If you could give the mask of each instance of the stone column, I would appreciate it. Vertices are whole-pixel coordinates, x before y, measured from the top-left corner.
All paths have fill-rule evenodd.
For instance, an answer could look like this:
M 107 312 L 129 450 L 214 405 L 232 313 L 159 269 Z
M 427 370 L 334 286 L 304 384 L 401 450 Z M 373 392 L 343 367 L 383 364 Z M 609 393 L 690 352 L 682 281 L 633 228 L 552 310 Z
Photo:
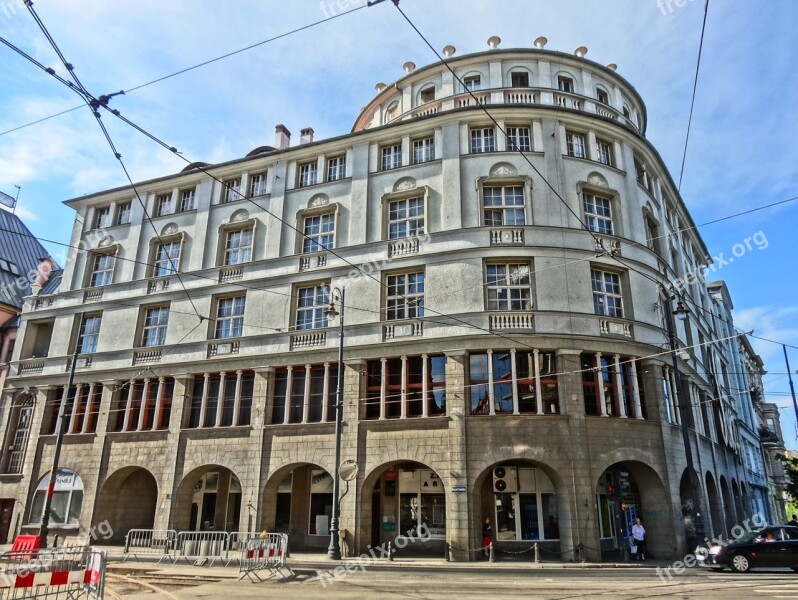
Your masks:
M 190 411 L 190 406 L 193 389 L 194 376 L 190 374 L 181 374 L 174 377 L 173 395 L 171 401 L 171 408 L 168 426 L 167 440 L 163 450 L 169 454 L 170 459 L 167 464 L 175 466 L 163 473 L 163 481 L 159 481 L 159 494 L 153 528 L 158 529 L 168 529 L 173 527 L 175 522 L 175 515 L 173 509 L 173 499 L 176 498 L 180 482 L 184 473 L 177 467 L 180 448 L 181 429 L 184 423 L 188 423 L 187 411 Z M 204 386 L 207 390 L 207 373 Z
M 510 350 L 511 360 L 511 369 L 512 391 L 513 412 L 514 416 L 520 414 L 519 407 L 518 389 L 517 380 L 516 355 L 517 353 L 515 348 Z
M 601 417 L 609 417 L 606 405 L 606 400 L 604 386 L 604 373 L 601 360 L 602 356 L 601 352 L 597 352 L 595 356 L 597 370 L 596 371 L 596 378 L 598 390 L 598 394 L 600 405 Z M 581 370 L 581 364 L 577 369 L 577 370 Z
M 361 468 L 358 479 L 348 483 L 349 491 L 340 503 L 339 528 L 342 555 L 352 556 L 366 551 L 364 540 L 360 539 L 358 532 L 362 517 L 363 507 L 360 503 L 364 473 L 365 458 L 361 453 L 359 434 L 360 399 L 365 397 L 366 379 L 366 361 L 358 359 L 345 361 L 343 384 L 343 398 L 341 462 L 352 459 L 357 461 Z M 334 435 L 329 438 L 331 443 L 330 464 L 336 471 L 339 465 L 332 465 L 334 454 Z M 340 488 L 341 495 L 347 489 L 347 483 L 342 481 Z M 366 501 L 370 503 L 370 496 Z
M 454 548 L 468 549 L 478 547 L 481 539 L 477 516 L 480 511 L 479 490 L 474 489 L 474 483 L 468 469 L 467 454 L 467 434 L 465 417 L 468 413 L 470 401 L 470 392 L 466 387 L 466 365 L 469 357 L 464 350 L 446 352 L 446 406 L 447 414 L 450 418 L 448 434 L 449 462 L 448 473 L 442 475 L 446 489 L 446 541 Z M 475 559 L 472 553 L 453 550 L 451 556 L 453 561 L 467 561 Z M 454 493 L 452 486 L 461 486 L 465 488 L 465 493 Z
M 624 397 L 625 396 L 622 384 L 620 356 L 616 353 L 614 356 L 614 382 L 615 394 L 618 401 L 618 405 L 619 417 L 624 418 L 628 417 L 625 406 Z

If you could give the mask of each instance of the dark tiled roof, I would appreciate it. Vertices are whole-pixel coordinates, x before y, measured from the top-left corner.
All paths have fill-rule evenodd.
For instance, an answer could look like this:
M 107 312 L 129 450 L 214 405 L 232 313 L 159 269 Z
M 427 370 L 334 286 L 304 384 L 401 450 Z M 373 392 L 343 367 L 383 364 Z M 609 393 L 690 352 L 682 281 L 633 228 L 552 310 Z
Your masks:
M 53 269 L 50 274 L 48 281 L 41 288 L 40 295 L 49 295 L 58 293 L 62 279 L 63 273 L 63 269 Z
M 23 297 L 31 295 L 30 284 L 26 275 L 32 271 L 36 271 L 40 259 L 49 257 L 47 250 L 34 238 L 29 230 L 17 216 L 6 210 L 0 209 L 0 259 L 16 266 L 17 273 L 7 270 L 4 264 L 0 261 L 0 302 L 22 309 Z M 27 280 L 20 286 L 17 281 L 21 277 Z

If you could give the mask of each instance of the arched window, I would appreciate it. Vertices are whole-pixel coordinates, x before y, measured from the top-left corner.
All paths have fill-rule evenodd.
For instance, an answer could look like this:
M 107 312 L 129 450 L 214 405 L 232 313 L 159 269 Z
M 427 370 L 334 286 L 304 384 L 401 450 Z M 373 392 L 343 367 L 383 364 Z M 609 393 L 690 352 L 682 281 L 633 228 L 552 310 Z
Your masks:
M 53 496 L 50 511 L 50 525 L 55 526 L 78 526 L 83 498 L 83 484 L 79 475 L 71 470 L 59 469 L 57 473 Z M 40 481 L 32 499 L 28 522 L 32 524 L 40 522 L 43 514 L 45 500 L 51 476 L 47 474 Z
M 420 91 L 418 105 L 425 104 L 431 102 L 435 100 L 436 93 L 436 89 L 434 85 L 428 85 Z

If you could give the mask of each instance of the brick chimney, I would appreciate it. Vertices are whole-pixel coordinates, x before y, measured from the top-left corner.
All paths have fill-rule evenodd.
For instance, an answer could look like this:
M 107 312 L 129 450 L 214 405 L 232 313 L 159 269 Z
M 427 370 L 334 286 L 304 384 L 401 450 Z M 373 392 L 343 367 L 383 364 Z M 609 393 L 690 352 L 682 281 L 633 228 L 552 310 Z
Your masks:
M 300 145 L 305 144 L 312 143 L 314 136 L 314 132 L 313 128 L 308 127 L 301 130 L 300 135 Z
M 291 132 L 282 124 L 278 124 L 275 129 L 275 141 L 274 145 L 277 150 L 287 149 L 290 145 Z

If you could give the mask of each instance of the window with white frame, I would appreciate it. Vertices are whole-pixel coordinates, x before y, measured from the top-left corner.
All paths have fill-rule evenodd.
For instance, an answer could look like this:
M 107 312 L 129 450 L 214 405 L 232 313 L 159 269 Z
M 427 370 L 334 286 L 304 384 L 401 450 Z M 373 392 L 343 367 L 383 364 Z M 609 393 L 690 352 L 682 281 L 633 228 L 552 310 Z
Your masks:
M 238 201 L 244 197 L 241 193 L 241 178 L 238 177 L 223 181 L 223 202 L 228 203 Z
M 424 291 L 425 275 L 423 271 L 410 273 L 392 274 L 386 277 L 387 294 L 386 299 L 386 320 L 395 320 L 424 317 Z
M 391 240 L 402 239 L 419 235 L 424 233 L 425 227 L 425 203 L 423 197 L 397 200 L 389 202 L 388 207 L 388 238 Z
M 557 77 L 558 85 L 558 89 L 563 92 L 574 93 L 574 79 L 568 76 L 561 75 Z
M 592 232 L 611 235 L 614 233 L 611 204 L 611 200 L 587 192 L 583 192 L 583 204 L 585 223 L 588 230 Z
M 180 191 L 180 195 L 181 199 L 180 204 L 180 211 L 183 212 L 194 210 L 195 206 L 195 188 L 191 188 L 189 189 L 185 189 Z
M 483 191 L 483 217 L 485 226 L 512 226 L 525 225 L 525 198 L 523 185 L 509 185 L 507 186 L 484 186 Z
M 484 352 L 469 352 L 468 387 L 470 394 L 470 415 L 515 414 L 559 414 L 559 406 L 555 352 L 542 351 L 500 350 L 491 350 Z
M 266 194 L 267 173 L 264 172 L 252 174 L 250 177 L 250 197 L 256 197 L 261 196 Z
M 153 268 L 153 277 L 159 277 L 171 275 L 177 272 L 179 265 L 181 246 L 181 241 L 176 240 L 159 243 L 156 247 Z
M 600 316 L 605 316 L 623 318 L 623 303 L 621 283 L 621 279 L 619 274 L 598 269 L 591 269 L 591 280 L 593 293 L 594 313 Z
M 5 464 L 4 473 L 13 474 L 17 474 L 22 473 L 23 464 L 31 427 L 34 407 L 34 401 L 31 397 L 16 403 L 12 410 L 11 417 L 9 420 L 9 433 L 8 438 L 10 442 L 8 446 L 8 455 Z
M 613 157 L 612 142 L 598 138 L 596 139 L 596 158 L 598 162 L 608 166 L 613 166 Z
M 298 187 L 306 187 L 314 185 L 317 183 L 318 167 L 317 161 L 303 163 L 299 165 L 299 174 Z
M 526 152 L 531 151 L 532 147 L 531 142 L 530 127 L 511 126 L 506 129 L 507 137 L 507 151 L 521 151 Z
M 471 75 L 463 78 L 463 83 L 465 90 L 476 91 L 481 89 L 481 75 Z
M 582 134 L 568 131 L 566 134 L 566 141 L 567 155 L 570 156 L 580 158 L 586 158 L 586 151 L 585 136 Z
M 225 339 L 241 337 L 243 330 L 245 304 L 246 296 L 240 296 L 225 298 L 218 298 L 217 305 L 215 331 L 215 339 Z
M 160 307 L 145 308 L 142 330 L 141 347 L 148 347 L 161 346 L 165 344 L 169 315 L 169 306 L 162 306 Z
M 511 87 L 516 88 L 524 87 L 529 87 L 529 73 L 525 71 L 516 71 L 511 73 Z
M 328 213 L 319 215 L 308 216 L 304 218 L 303 232 L 304 234 L 303 245 L 303 253 L 312 253 L 325 251 L 334 247 L 335 225 L 335 213 Z
M 341 180 L 346 177 L 346 162 L 345 155 L 332 157 L 327 159 L 327 181 L 331 182 Z
M 115 254 L 94 254 L 92 268 L 89 284 L 90 287 L 99 287 L 111 284 L 112 280 L 115 263 Z
M 79 354 L 91 354 L 97 351 L 98 340 L 101 323 L 101 315 L 92 315 L 83 317 L 79 329 L 77 349 Z
M 329 304 L 329 288 L 327 284 L 321 284 L 313 286 L 298 288 L 297 293 L 296 330 L 308 330 L 324 328 L 328 327 L 328 321 L 326 312 Z
M 156 197 L 156 216 L 162 216 L 171 214 L 174 212 L 173 207 L 172 196 L 172 192 L 164 194 L 161 194 Z
M 491 126 L 487 128 L 472 128 L 470 131 L 470 153 L 478 153 L 495 152 L 495 137 L 494 130 Z
M 252 261 L 253 240 L 254 229 L 250 227 L 242 229 L 228 231 L 226 234 L 224 258 L 224 266 L 238 265 Z
M 596 88 L 596 94 L 598 102 L 605 105 L 609 105 L 609 96 L 606 90 L 600 88 Z
M 105 206 L 95 209 L 95 213 L 94 228 L 99 229 L 109 227 L 111 224 L 111 210 L 110 206 Z
M 80 476 L 75 472 L 65 469 L 58 469 L 56 476 L 56 480 L 53 485 L 49 519 L 52 526 L 79 526 L 84 489 Z M 41 479 L 31 501 L 28 522 L 32 524 L 40 522 L 44 511 L 45 499 L 50 490 L 50 475 L 48 474 Z
M 416 164 L 427 162 L 435 159 L 434 143 L 434 137 L 426 137 L 428 138 L 417 139 L 413 141 L 413 163 Z
M 531 297 L 531 271 L 529 263 L 489 263 L 485 265 L 486 277 L 487 311 L 513 311 L 528 310 L 532 308 Z
M 129 224 L 131 219 L 131 203 L 129 202 L 119 204 L 118 209 L 117 221 L 117 225 Z
M 381 170 L 384 171 L 402 167 L 401 144 L 391 144 L 393 145 L 384 146 L 380 148 L 381 160 Z

